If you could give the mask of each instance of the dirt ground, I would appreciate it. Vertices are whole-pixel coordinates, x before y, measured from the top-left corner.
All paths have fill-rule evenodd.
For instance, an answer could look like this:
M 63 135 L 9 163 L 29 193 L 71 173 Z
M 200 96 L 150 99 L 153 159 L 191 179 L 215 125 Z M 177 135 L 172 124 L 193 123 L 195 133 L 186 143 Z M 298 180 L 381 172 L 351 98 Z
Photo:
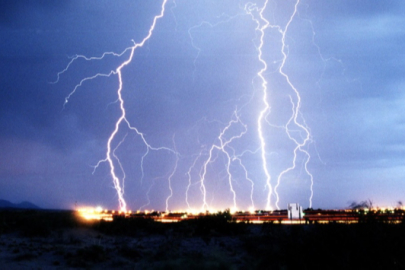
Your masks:
M 20 211 L 0 211 L 0 269 L 194 269 L 380 269 L 405 269 L 405 224 L 397 224 L 383 223 L 371 220 L 363 224 L 327 224 L 297 225 L 235 223 L 219 216 L 185 222 L 166 224 L 143 219 L 126 219 L 103 222 L 84 223 L 78 220 L 72 212 Z
M 75 268 L 98 269 L 102 268 L 139 269 L 173 269 L 179 266 L 195 267 L 199 269 L 229 269 L 244 268 L 245 256 L 241 242 L 238 237 L 220 236 L 207 238 L 203 237 L 181 237 L 173 235 L 146 235 L 134 237 L 105 235 L 89 228 L 75 228 L 51 233 L 45 237 L 26 237 L 17 232 L 0 235 L 0 264 L 2 269 L 62 269 Z

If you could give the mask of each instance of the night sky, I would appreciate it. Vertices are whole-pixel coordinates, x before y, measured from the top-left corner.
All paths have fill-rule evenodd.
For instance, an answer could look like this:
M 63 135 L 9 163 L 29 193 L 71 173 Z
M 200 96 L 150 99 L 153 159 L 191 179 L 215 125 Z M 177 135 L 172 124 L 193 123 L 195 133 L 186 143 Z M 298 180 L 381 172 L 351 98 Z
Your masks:
M 371 200 L 377 206 L 395 206 L 399 200 L 405 200 L 405 16 L 405 1 L 336 0 L 326 1 L 300 0 L 293 18 L 295 1 L 269 1 L 262 14 L 269 24 L 263 35 L 262 60 L 268 64 L 262 75 L 267 82 L 266 92 L 269 109 L 258 119 L 265 108 L 263 82 L 258 73 L 265 67 L 259 56 L 261 33 L 258 29 L 266 23 L 258 17 L 264 0 L 245 6 L 250 1 L 207 1 L 168 0 L 163 18 L 158 19 L 152 35 L 143 46 L 136 49 L 131 62 L 122 69 L 122 96 L 128 123 L 122 122 L 110 145 L 110 154 L 128 209 L 202 209 L 204 200 L 202 183 L 205 189 L 206 207 L 219 209 L 232 208 L 236 204 L 238 209 L 266 209 L 271 185 L 270 206 L 275 209 L 278 193 L 280 209 L 297 201 L 305 208 L 345 208 L 353 201 Z M 15 202 L 28 200 L 44 208 L 72 208 L 76 205 L 118 209 L 120 205 L 108 162 L 97 163 L 106 158 L 108 141 L 122 113 L 118 96 L 119 82 L 117 68 L 130 57 L 128 49 L 146 37 L 154 19 L 161 11 L 162 1 L 65 0 L 0 0 L 0 198 Z M 59 76 L 74 56 L 101 57 L 104 52 L 124 53 L 120 56 L 108 54 L 102 59 L 89 61 L 79 57 Z M 83 82 L 65 104 L 66 98 L 84 78 L 112 72 L 111 77 L 101 76 Z M 263 163 L 263 156 L 270 179 L 268 185 Z M 261 147 L 259 126 L 266 146 Z M 294 169 L 293 155 L 299 143 Z

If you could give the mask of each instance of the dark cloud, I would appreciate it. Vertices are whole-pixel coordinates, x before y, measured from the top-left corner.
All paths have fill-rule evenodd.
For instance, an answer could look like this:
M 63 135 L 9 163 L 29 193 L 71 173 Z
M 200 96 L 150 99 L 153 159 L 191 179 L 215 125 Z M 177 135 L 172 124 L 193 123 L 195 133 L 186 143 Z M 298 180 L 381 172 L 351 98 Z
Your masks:
M 13 28 L 17 28 L 29 25 L 29 21 L 28 19 L 32 16 L 43 16 L 47 13 L 52 12 L 57 12 L 59 13 L 65 10 L 69 7 L 72 1 L 68 0 L 64 1 L 40 0 L 24 0 L 20 1 L 6 0 L 0 0 L 0 24 L 4 26 Z

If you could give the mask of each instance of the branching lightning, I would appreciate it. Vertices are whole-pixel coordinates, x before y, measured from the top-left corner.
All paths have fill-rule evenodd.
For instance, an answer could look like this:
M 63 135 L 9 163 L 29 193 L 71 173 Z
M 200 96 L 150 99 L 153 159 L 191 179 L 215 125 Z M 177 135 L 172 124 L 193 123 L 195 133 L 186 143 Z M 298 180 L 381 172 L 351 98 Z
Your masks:
M 308 128 L 304 124 L 299 123 L 298 118 L 300 111 L 301 103 L 301 99 L 300 94 L 296 88 L 290 80 L 289 76 L 284 72 L 284 67 L 287 59 L 286 46 L 285 40 L 287 31 L 297 12 L 297 7 L 300 1 L 298 0 L 294 6 L 294 10 L 291 16 L 284 29 L 284 30 L 279 29 L 282 36 L 282 46 L 281 50 L 283 57 L 282 62 L 279 69 L 279 73 L 284 77 L 288 84 L 295 93 L 296 94 L 297 102 L 295 106 L 294 103 L 290 96 L 290 98 L 292 105 L 292 115 L 287 124 L 286 125 L 286 131 L 288 136 L 290 140 L 294 141 L 296 146 L 294 150 L 293 165 L 280 173 L 278 177 L 276 187 L 275 185 L 276 202 L 276 206 L 279 210 L 279 194 L 277 193 L 277 189 L 280 184 L 281 178 L 288 172 L 292 170 L 296 167 L 297 151 L 304 153 L 306 157 L 305 165 L 305 169 L 306 173 L 310 176 L 311 183 L 310 188 L 311 193 L 309 201 L 309 207 L 312 207 L 312 200 L 313 192 L 312 188 L 313 184 L 313 176 L 308 170 L 307 166 L 310 159 L 310 154 L 306 151 L 304 147 L 310 142 L 310 133 Z M 302 130 L 305 135 L 302 142 L 298 142 L 295 138 L 293 138 L 290 132 L 289 126 L 291 122 L 292 122 Z
M 232 161 L 237 161 L 243 170 L 245 175 L 246 180 L 249 182 L 251 187 L 250 192 L 250 197 L 251 205 L 249 208 L 250 211 L 255 210 L 254 196 L 254 182 L 249 176 L 248 171 L 242 161 L 241 156 L 243 156 L 244 153 L 243 153 L 239 156 L 234 156 L 232 159 Z
M 174 165 L 170 172 L 166 174 L 169 193 L 165 201 L 165 211 L 169 211 L 169 203 L 175 198 L 173 184 L 177 181 L 176 177 L 183 172 L 186 183 L 185 192 L 185 201 L 189 212 L 199 207 L 199 211 L 209 211 L 214 210 L 209 182 L 219 180 L 210 176 L 219 173 L 212 171 L 210 166 L 215 163 L 224 162 L 222 173 L 226 175 L 226 183 L 228 190 L 222 190 L 221 194 L 230 194 L 231 202 L 227 204 L 232 211 L 240 210 L 240 200 L 236 183 L 235 171 L 240 171 L 243 175 L 244 187 L 249 186 L 249 209 L 254 210 L 259 204 L 256 200 L 255 193 L 257 188 L 262 189 L 266 192 L 264 209 L 269 210 L 275 208 L 280 209 L 280 201 L 279 188 L 285 176 L 296 169 L 299 157 L 304 156 L 302 163 L 306 174 L 310 179 L 310 190 L 309 207 L 312 207 L 313 187 L 313 175 L 309 172 L 308 165 L 311 157 L 308 148 L 312 140 L 310 130 L 306 124 L 301 111 L 301 96 L 285 70 L 285 66 L 288 59 L 288 46 L 286 42 L 287 32 L 296 15 L 300 0 L 296 0 L 293 11 L 286 24 L 282 26 L 273 24 L 266 18 L 265 13 L 268 8 L 268 0 L 260 7 L 254 3 L 249 3 L 240 8 L 241 12 L 233 16 L 223 15 L 219 18 L 220 22 L 212 23 L 205 20 L 190 28 L 186 33 L 190 40 L 189 44 L 197 52 L 193 61 L 193 83 L 195 82 L 196 62 L 203 50 L 194 41 L 194 30 L 205 25 L 214 28 L 220 24 L 230 23 L 233 19 L 246 17 L 256 26 L 250 30 L 254 32 L 256 38 L 253 42 L 255 47 L 254 58 L 260 67 L 252 80 L 252 85 L 257 82 L 254 94 L 243 94 L 250 98 L 246 103 L 233 106 L 227 113 L 228 117 L 222 122 L 215 120 L 220 124 L 216 128 L 214 139 L 189 154 L 186 169 L 181 171 L 182 159 L 186 157 L 181 150 L 180 144 L 177 149 L 173 134 L 173 148 L 163 146 L 159 147 L 153 146 L 147 140 L 145 134 L 128 120 L 124 99 L 122 95 L 124 84 L 122 71 L 132 62 L 137 49 L 142 47 L 151 38 L 158 21 L 164 16 L 168 0 L 163 0 L 159 14 L 155 16 L 147 34 L 139 43 L 132 40 L 133 44 L 119 53 L 111 52 L 105 52 L 99 57 L 89 57 L 81 55 L 74 56 L 63 70 L 57 73 L 57 79 L 52 83 L 58 83 L 62 75 L 68 71 L 74 63 L 80 60 L 87 61 L 101 61 L 109 55 L 118 58 L 127 57 L 115 69 L 104 73 L 98 73 L 84 78 L 79 81 L 65 98 L 63 109 L 67 105 L 71 98 L 81 86 L 87 82 L 102 77 L 110 77 L 117 76 L 118 82 L 116 103 L 120 114 L 110 135 L 107 140 L 105 157 L 97 162 L 93 172 L 98 169 L 101 164 L 108 163 L 109 170 L 118 199 L 120 211 L 127 211 L 128 207 L 124 194 L 124 186 L 127 176 L 119 157 L 116 152 L 126 140 L 127 135 L 120 137 L 123 129 L 133 132 L 140 138 L 145 149 L 140 159 L 141 186 L 145 178 L 144 163 L 151 151 L 166 151 L 175 158 Z M 282 172 L 272 176 L 274 170 L 269 158 L 269 128 L 277 127 L 268 119 L 271 114 L 270 90 L 268 84 L 268 64 L 265 53 L 266 48 L 274 45 L 266 43 L 266 36 L 269 29 L 275 30 L 280 36 L 281 46 L 280 50 L 281 58 L 276 72 L 280 75 L 287 84 L 290 92 L 291 115 L 283 121 L 281 128 L 285 135 L 293 146 L 291 163 L 278 170 Z M 201 200 L 201 205 L 196 207 L 191 201 L 191 190 L 195 188 L 200 192 Z M 259 173 L 253 172 L 252 165 L 246 162 L 248 156 L 253 156 L 260 160 Z M 253 146 L 241 148 L 238 143 L 242 144 L 247 136 L 254 136 L 254 142 Z M 149 195 L 157 179 L 153 179 L 146 194 L 147 203 L 139 208 L 142 209 L 150 204 Z M 175 22 L 175 29 L 177 33 L 179 23 L 173 13 L 178 4 L 173 0 L 173 5 L 171 9 Z M 252 119 L 246 120 L 251 115 L 244 113 L 251 107 L 257 108 Z M 284 89 L 270 89 L 274 91 L 284 92 Z M 246 109 L 241 109 L 247 104 L 251 106 Z M 262 178 L 257 177 L 260 173 Z M 250 105 L 255 102 L 259 104 Z
M 250 14 L 257 25 L 256 31 L 259 32 L 258 58 L 264 67 L 256 74 L 261 80 L 263 108 L 260 112 L 258 118 L 258 133 L 260 145 L 263 171 L 266 177 L 266 186 L 268 190 L 266 209 L 272 210 L 271 201 L 273 191 L 276 197 L 275 207 L 280 210 L 279 204 L 279 195 L 277 189 L 281 182 L 282 177 L 289 172 L 295 169 L 297 158 L 297 152 L 305 153 L 306 159 L 304 165 L 305 170 L 310 178 L 310 194 L 309 204 L 312 208 L 313 186 L 313 176 L 309 171 L 307 166 L 310 159 L 310 154 L 305 148 L 311 140 L 309 130 L 306 125 L 299 122 L 298 117 L 300 114 L 301 98 L 299 92 L 290 80 L 289 76 L 284 71 L 285 64 L 288 56 L 286 44 L 286 33 L 297 12 L 297 6 L 301 0 L 297 0 L 294 6 L 294 10 L 284 28 L 278 25 L 272 25 L 266 19 L 263 14 L 268 4 L 268 0 L 266 0 L 263 7 L 259 9 L 256 5 L 250 4 L 246 5 L 245 9 L 248 14 Z M 265 136 L 263 130 L 263 124 L 267 121 L 266 117 L 270 114 L 270 106 L 268 102 L 267 90 L 267 81 L 264 74 L 267 70 L 267 63 L 263 58 L 263 51 L 265 31 L 268 28 L 276 28 L 281 35 L 281 47 L 282 59 L 278 71 L 284 78 L 289 86 L 294 92 L 297 99 L 296 104 L 290 95 L 290 99 L 292 106 L 292 113 L 290 118 L 284 127 L 289 138 L 296 146 L 293 152 L 293 158 L 292 165 L 280 173 L 277 178 L 277 182 L 273 190 L 271 183 L 271 176 L 268 169 L 269 164 L 267 158 Z M 292 123 L 300 129 L 305 134 L 300 142 L 292 136 L 290 126 Z
M 250 4 L 246 6 L 246 12 L 252 16 L 252 19 L 257 23 L 256 31 L 259 31 L 259 46 L 257 47 L 258 55 L 258 60 L 263 66 L 261 70 L 256 74 L 260 78 L 262 89 L 262 94 L 263 108 L 260 112 L 257 122 L 258 126 L 258 134 L 260 142 L 260 146 L 262 163 L 262 167 L 266 178 L 265 182 L 268 189 L 268 192 L 266 206 L 266 210 L 271 210 L 271 197 L 273 190 L 271 183 L 271 176 L 268 169 L 268 165 L 266 149 L 266 141 L 264 137 L 263 128 L 263 122 L 265 118 L 270 111 L 270 106 L 267 100 L 267 82 L 264 75 L 267 69 L 267 64 L 263 57 L 263 51 L 265 31 L 269 26 L 271 24 L 264 18 L 263 13 L 267 6 L 268 2 L 267 0 L 261 10 L 255 5 Z M 256 18 L 253 12 L 257 12 L 260 20 Z
M 71 93 L 65 98 L 65 106 L 69 99 L 85 81 L 92 80 L 100 76 L 109 77 L 112 75 L 118 75 L 118 87 L 117 92 L 121 115 L 115 124 L 115 128 L 108 139 L 107 144 L 107 150 L 105 159 L 99 161 L 95 168 L 96 170 L 101 162 L 108 162 L 110 169 L 110 173 L 113 179 L 113 183 L 118 196 L 119 206 L 121 211 L 127 211 L 127 204 L 124 198 L 124 190 L 122 184 L 123 179 L 119 178 L 116 173 L 116 169 L 114 163 L 114 159 L 118 161 L 120 168 L 122 168 L 121 164 L 118 158 L 114 155 L 114 151 L 112 151 L 112 143 L 120 129 L 121 124 L 126 124 L 129 129 L 134 131 L 141 137 L 147 148 L 147 153 L 143 156 L 142 161 L 149 150 L 160 150 L 164 149 L 173 152 L 173 150 L 165 147 L 155 148 L 148 144 L 143 134 L 137 128 L 132 126 L 126 117 L 126 110 L 124 106 L 124 100 L 122 97 L 123 84 L 122 73 L 123 68 L 127 66 L 132 60 L 136 49 L 144 46 L 145 42 L 150 39 L 155 28 L 158 19 L 162 18 L 165 12 L 165 6 L 168 0 L 163 0 L 160 14 L 154 17 L 153 22 L 146 37 L 139 43 L 134 42 L 133 46 L 127 48 L 122 52 L 118 54 L 113 52 L 105 52 L 99 57 L 87 57 L 80 55 L 73 57 L 64 70 L 58 73 L 56 83 L 58 82 L 61 75 L 66 72 L 73 63 L 75 61 L 79 59 L 83 59 L 87 61 L 98 60 L 102 60 L 107 55 L 113 55 L 119 57 L 123 56 L 127 52 L 129 52 L 129 57 L 117 67 L 117 69 L 107 74 L 99 73 L 93 76 L 82 79 L 79 84 L 77 84 Z
M 178 152 L 176 150 L 174 138 L 175 137 L 173 134 L 173 140 L 174 148 L 176 155 L 175 165 L 171 174 L 169 175 L 168 180 L 168 185 L 170 192 L 169 196 L 166 199 L 166 212 L 169 212 L 169 201 L 170 199 L 173 195 L 173 191 L 171 181 L 172 183 L 172 179 L 176 171 L 178 166 L 179 156 Z
M 196 25 L 188 29 L 188 34 L 191 44 L 191 45 L 197 52 L 193 62 L 194 69 L 193 72 L 193 80 L 195 79 L 196 65 L 197 60 L 199 57 L 201 53 L 201 49 L 195 42 L 192 34 L 193 30 L 194 30 L 201 27 L 205 25 L 209 26 L 210 28 L 214 28 L 219 25 L 222 24 L 227 23 L 239 16 L 243 15 L 242 14 L 238 14 L 233 16 L 230 16 L 226 14 L 221 14 L 220 18 L 224 17 L 224 19 L 222 19 L 218 22 L 216 23 L 212 23 L 207 21 L 203 21 Z
M 208 164 L 214 161 L 213 156 L 214 150 L 218 150 L 226 156 L 226 171 L 227 171 L 229 187 L 232 194 L 233 201 L 233 205 L 232 209 L 234 210 L 238 209 L 236 195 L 235 191 L 233 187 L 232 178 L 232 174 L 230 170 L 231 163 L 233 160 L 232 156 L 230 152 L 233 148 L 229 144 L 234 140 L 240 138 L 247 132 L 247 128 L 245 124 L 242 123 L 236 110 L 233 115 L 234 119 L 232 119 L 224 129 L 220 133 L 218 137 L 218 144 L 213 144 L 209 151 L 209 155 L 204 163 L 203 167 L 203 171 L 200 182 L 200 187 L 202 191 L 203 195 L 203 203 L 202 210 L 209 210 L 210 208 L 207 202 L 207 192 L 205 184 L 207 169 Z M 235 124 L 239 124 L 243 126 L 243 131 L 236 135 L 232 136 L 228 139 L 225 138 L 230 127 Z

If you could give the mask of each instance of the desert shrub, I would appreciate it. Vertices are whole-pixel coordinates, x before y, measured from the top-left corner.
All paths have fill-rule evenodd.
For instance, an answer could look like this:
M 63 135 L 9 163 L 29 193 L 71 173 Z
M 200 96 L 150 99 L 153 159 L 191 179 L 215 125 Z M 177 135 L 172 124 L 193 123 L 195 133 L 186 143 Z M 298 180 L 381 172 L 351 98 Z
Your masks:
M 181 222 L 187 224 L 195 228 L 195 234 L 200 236 L 212 234 L 234 235 L 238 235 L 242 234 L 246 232 L 248 227 L 248 222 L 241 222 L 237 223 L 235 219 L 233 219 L 228 209 L 226 211 L 213 214 L 209 215 L 202 216 L 192 220 L 186 220 Z
M 235 265 L 232 264 L 230 259 L 227 254 L 219 250 L 215 249 L 209 253 L 205 255 L 199 252 L 188 252 L 184 254 L 179 254 L 175 255 L 172 253 L 168 257 L 164 252 L 157 252 L 150 260 L 149 258 L 148 264 L 141 265 L 141 269 L 181 269 L 191 269 L 195 270 L 212 269 L 237 269 Z M 165 248 L 162 245 L 161 251 Z
M 226 261 L 216 258 L 207 258 L 203 260 L 197 261 L 192 259 L 186 258 L 178 258 L 169 260 L 156 262 L 152 267 L 152 269 L 163 269 L 167 270 L 174 269 L 172 270 L 183 269 L 203 270 L 206 269 L 214 269 L 212 270 L 219 269 L 223 270 L 230 269 L 236 269 Z
M 17 261 L 21 261 L 32 260 L 38 257 L 37 256 L 37 255 L 32 253 L 28 253 L 27 252 L 20 254 L 15 257 L 14 260 Z
M 87 247 L 86 247 L 76 250 L 76 253 L 72 254 L 73 253 L 69 253 L 65 256 L 66 262 L 67 260 L 68 265 L 75 267 L 86 267 L 91 263 L 96 263 L 106 261 L 108 258 L 108 254 L 104 248 L 102 246 L 98 245 L 92 245 Z
M 20 231 L 23 235 L 28 237 L 37 236 L 45 236 L 49 235 L 49 232 L 53 230 L 82 226 L 82 224 L 76 217 L 73 211 L 55 210 L 31 210 L 11 209 L 6 210 L 0 210 L 0 231 L 5 233 L 15 231 Z
M 163 261 L 180 258 L 180 255 L 179 242 L 174 240 L 175 241 L 166 241 L 162 242 L 154 252 L 151 257 L 151 261 Z
M 79 249 L 78 249 L 76 253 L 77 257 L 79 257 L 92 262 L 97 262 L 106 260 L 106 256 L 107 254 L 102 246 L 98 245 L 92 245 L 87 247 Z
M 277 269 L 281 268 L 292 269 L 405 269 L 405 258 L 403 254 L 405 250 L 405 231 L 401 225 L 382 223 L 362 223 L 360 224 L 320 224 L 316 226 L 301 226 L 297 225 L 285 226 L 274 226 L 271 233 L 263 235 L 248 235 L 241 238 L 244 246 L 250 257 L 250 269 Z
M 45 237 L 49 235 L 51 231 L 50 225 L 48 224 L 46 220 L 34 219 L 31 222 L 22 224 L 21 227 L 21 232 L 23 236 L 28 237 Z
M 126 245 L 128 244 L 125 244 L 119 248 L 119 254 L 128 259 L 134 260 L 134 261 L 138 260 L 141 256 L 141 254 L 137 248 L 132 246 L 133 247 Z
M 143 232 L 153 234 L 163 234 L 167 228 L 166 224 L 163 224 L 159 222 L 155 222 L 154 220 L 145 218 L 117 218 L 111 222 L 102 220 L 98 222 L 94 222 L 92 226 L 94 229 L 100 232 L 111 235 L 117 235 L 136 236 Z

